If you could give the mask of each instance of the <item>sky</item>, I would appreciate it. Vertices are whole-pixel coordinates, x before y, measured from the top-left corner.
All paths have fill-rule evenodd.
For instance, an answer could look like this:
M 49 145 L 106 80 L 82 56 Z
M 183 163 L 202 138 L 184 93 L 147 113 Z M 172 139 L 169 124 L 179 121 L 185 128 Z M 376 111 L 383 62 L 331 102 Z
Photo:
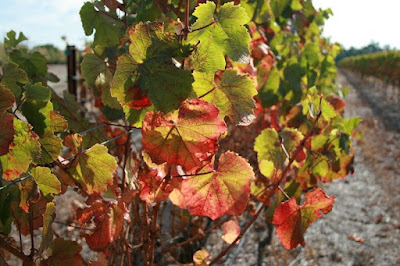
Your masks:
M 82 48 L 86 40 L 90 40 L 84 34 L 80 20 L 79 11 L 85 0 L 0 0 L 0 2 L 8 2 L 1 5 L 0 14 L 0 38 L 1 42 L 7 32 L 12 29 L 16 31 L 21 31 L 27 36 L 29 40 L 26 44 L 30 47 L 41 44 L 51 43 L 62 49 L 65 47 L 65 42 L 61 40 L 61 36 L 65 35 L 70 44 L 74 44 Z M 390 47 L 400 49 L 400 32 L 398 28 L 400 25 L 400 0 L 314 0 L 313 2 L 316 8 L 331 8 L 334 14 L 326 23 L 323 35 L 331 38 L 332 41 L 341 43 L 346 48 L 353 46 L 359 48 L 367 45 L 373 41 L 377 42 L 381 45 L 390 45 Z

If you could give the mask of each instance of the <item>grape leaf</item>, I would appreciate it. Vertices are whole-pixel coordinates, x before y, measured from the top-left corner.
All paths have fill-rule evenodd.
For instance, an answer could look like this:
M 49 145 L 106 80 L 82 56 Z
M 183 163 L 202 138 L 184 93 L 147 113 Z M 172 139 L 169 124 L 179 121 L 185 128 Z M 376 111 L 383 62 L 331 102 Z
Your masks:
M 39 156 L 40 150 L 39 144 L 38 140 L 39 138 L 32 130 L 31 126 L 27 123 L 16 118 L 14 118 L 14 127 L 15 133 L 13 141 L 10 146 L 10 150 L 9 153 L 0 157 L 0 161 L 2 166 L 3 172 L 3 180 L 10 181 L 20 177 L 21 174 L 27 171 L 31 162 Z
M 16 36 L 16 32 L 12 30 L 8 32 L 7 32 L 6 36 L 8 37 L 4 38 L 4 46 L 7 47 L 15 47 L 20 43 L 25 40 L 27 40 L 26 36 L 21 32 L 19 34 L 17 39 Z
M 2 66 L 3 74 L 2 78 L 1 79 L 2 84 L 9 88 L 13 94 L 17 97 L 19 97 L 21 93 L 21 89 L 18 84 L 18 83 L 25 84 L 28 82 L 28 77 L 25 71 L 19 68 L 17 64 L 11 62 Z
M 105 249 L 122 234 L 123 228 L 124 215 L 127 211 L 124 203 L 120 201 L 110 204 L 103 201 L 101 197 L 97 195 L 88 198 L 87 203 L 89 207 L 77 210 L 77 218 L 81 225 L 81 226 L 92 219 L 97 222 L 95 232 L 89 235 L 85 234 L 84 236 L 91 250 L 100 251 Z
M 105 72 L 107 68 L 106 67 L 106 63 L 96 55 L 92 53 L 89 53 L 84 55 L 83 60 L 81 64 L 81 67 L 82 75 L 86 81 L 90 84 L 94 84 L 97 78 L 100 74 Z
M 29 123 L 33 126 L 33 130 L 40 136 L 42 136 L 46 130 L 50 130 L 51 122 L 50 114 L 53 110 L 53 104 L 49 101 L 43 101 L 45 102 L 39 101 L 27 100 L 22 104 L 21 109 L 22 114 L 26 117 Z
M 14 116 L 11 114 L 6 114 L 8 113 L 2 114 L 0 112 L 0 156 L 7 154 L 9 150 L 9 147 L 12 142 L 14 138 L 14 133 L 15 133 L 13 125 Z
M 278 133 L 275 129 L 267 128 L 262 131 L 260 135 L 256 138 L 255 143 L 254 149 L 257 153 L 258 162 L 262 162 L 264 160 L 273 162 L 276 169 L 283 169 L 283 165 L 287 157 L 287 156 L 282 146 L 284 146 L 289 156 L 295 150 L 297 146 L 300 142 L 304 136 L 300 132 L 293 128 L 286 128 Z
M 210 256 L 209 252 L 205 249 L 203 249 L 196 251 L 193 255 L 193 261 L 195 266 L 206 266 L 209 264 L 206 261 Z
M 13 51 L 9 54 L 11 61 L 17 64 L 21 69 L 25 71 L 28 76 L 32 79 L 36 79 L 40 76 L 44 78 L 47 73 L 47 60 L 43 55 L 38 52 L 31 52 L 26 49 L 19 49 Z
M 238 75 L 236 70 L 228 69 L 222 74 L 222 78 L 217 87 L 214 83 L 214 74 L 210 73 L 194 72 L 195 81 L 193 84 L 193 88 L 197 96 L 217 106 L 220 110 L 220 115 L 222 118 L 229 117 L 232 122 L 241 126 L 246 126 L 252 123 L 255 117 L 253 110 L 255 107 L 255 102 L 253 98 L 257 93 L 253 81 L 245 75 Z
M 249 163 L 246 160 L 232 152 L 227 152 L 222 154 L 219 160 L 219 168 L 215 171 L 209 171 L 213 169 L 209 164 L 201 170 L 197 175 L 183 181 L 181 187 L 181 192 L 184 196 L 187 207 L 192 215 L 198 215 L 207 216 L 214 220 L 226 214 L 240 215 L 246 208 L 250 193 L 250 181 L 255 178 L 253 170 Z
M 198 6 L 192 14 L 198 18 L 191 28 L 195 31 L 189 33 L 188 37 L 188 41 L 195 45 L 200 42 L 192 58 L 194 69 L 203 72 L 214 72 L 225 68 L 225 55 L 229 56 L 232 60 L 244 63 L 248 63 L 250 59 L 250 55 L 249 44 L 251 40 L 250 36 L 247 30 L 243 25 L 249 22 L 249 18 L 244 8 L 237 6 L 232 2 L 227 3 L 222 6 L 219 12 L 215 13 L 216 9 L 215 3 L 208 1 Z
M 108 149 L 104 145 L 96 144 L 90 148 L 90 150 L 84 153 L 79 153 L 69 166 L 70 167 L 69 171 L 72 177 L 77 184 L 88 194 L 99 193 L 103 192 L 107 187 L 107 186 L 112 184 L 113 180 L 113 175 L 117 168 L 116 159 L 108 153 Z
M 12 215 L 11 208 L 12 201 L 13 202 L 18 202 L 19 198 L 19 192 L 17 187 L 15 186 L 11 186 L 1 190 L 0 197 L 0 233 L 3 235 L 8 236 L 11 231 L 11 225 L 14 219 Z
M 43 218 L 42 240 L 40 244 L 40 252 L 46 251 L 45 250 L 49 247 L 50 247 L 53 241 L 53 230 L 51 226 L 55 218 L 56 214 L 56 207 L 54 202 L 48 202 L 46 206 L 46 209 Z
M 41 264 L 51 266 L 49 265 L 72 266 L 80 266 L 84 265 L 83 260 L 80 254 L 82 248 L 77 242 L 69 240 L 64 240 L 64 238 L 56 238 L 50 246 L 49 250 L 49 258 L 41 262 Z
M 90 36 L 93 32 L 95 28 L 96 31 L 94 37 L 93 46 L 99 45 L 108 47 L 116 45 L 119 43 L 119 38 L 123 36 L 124 22 L 118 18 L 114 15 L 104 10 L 97 11 L 94 4 L 90 2 L 86 2 L 82 7 L 80 11 L 80 15 L 82 23 L 83 28 L 85 32 L 86 36 Z
M 44 134 L 39 140 L 40 145 L 41 149 L 40 157 L 38 157 L 35 161 L 35 163 L 43 165 L 45 164 L 49 164 L 55 161 L 61 153 L 63 147 L 62 144 L 62 139 L 61 139 L 55 135 L 50 131 L 48 131 L 44 133 Z
M 18 226 L 21 233 L 26 236 L 30 234 L 30 215 L 19 207 L 18 202 L 15 201 L 11 203 L 11 210 L 14 217 L 15 218 L 14 223 Z M 32 202 L 29 206 L 30 212 L 32 212 L 32 217 L 33 231 L 43 226 L 43 216 L 45 212 L 47 202 L 43 197 L 36 202 Z
M 161 202 L 167 199 L 169 195 L 177 184 L 178 181 L 177 178 L 174 178 L 167 183 L 165 183 L 164 177 L 160 176 L 159 171 L 155 170 L 148 171 L 142 171 L 139 175 L 139 183 L 141 187 L 139 196 L 142 200 L 147 202 L 147 203 L 151 204 L 155 202 Z
M 279 99 L 279 95 L 278 92 L 280 84 L 280 73 L 276 67 L 275 67 L 269 72 L 268 77 L 263 87 L 260 89 L 259 94 L 259 98 L 264 108 L 265 107 L 270 107 L 275 104 L 276 104 Z
M 334 197 L 327 197 L 325 193 L 321 189 L 317 188 L 304 194 L 306 199 L 303 205 L 299 206 L 294 198 L 280 204 L 274 214 L 272 223 L 277 226 L 276 233 L 283 246 L 287 249 L 291 249 L 296 248 L 298 244 L 305 245 L 304 238 L 304 234 L 306 230 L 314 221 L 323 216 L 322 213 L 327 214 L 332 208 Z
M 233 242 L 240 233 L 240 228 L 238 223 L 237 220 L 231 220 L 224 223 L 221 228 L 224 230 L 225 234 L 220 237 L 225 241 L 225 242 L 229 244 L 233 243 Z M 235 243 L 240 243 L 238 242 L 237 242 Z
M 147 96 L 154 105 L 156 109 L 164 112 L 168 112 L 176 109 L 178 105 L 189 96 L 192 88 L 193 78 L 190 72 L 176 67 L 173 62 L 172 58 L 179 55 L 179 44 L 176 37 L 172 34 L 164 33 L 164 28 L 162 23 L 139 23 L 135 27 L 128 30 L 129 36 L 131 43 L 129 47 L 129 54 L 125 54 L 118 58 L 117 67 L 111 86 L 111 95 L 117 98 L 121 105 L 124 107 L 133 99 L 132 94 L 136 91 L 128 91 L 136 84 L 140 89 L 141 93 Z M 124 109 L 126 114 L 128 111 Z
M 51 91 L 49 87 L 43 86 L 41 82 L 40 82 L 33 84 L 27 83 L 25 86 L 25 95 L 26 99 L 31 100 L 40 101 L 45 102 L 50 100 L 51 96 Z
M 153 112 L 147 113 L 143 123 L 142 134 L 143 136 L 142 141 L 143 147 L 156 164 L 160 164 L 166 162 L 170 164 L 176 164 L 180 165 L 187 171 L 193 170 L 202 166 L 204 161 L 216 152 L 218 145 L 217 140 L 226 130 L 225 124 L 218 115 L 218 109 L 210 103 L 200 100 L 195 99 L 183 102 L 178 113 L 174 113 L 165 115 L 159 112 Z
M 50 194 L 59 194 L 61 191 L 61 184 L 60 182 L 55 175 L 51 173 L 50 169 L 46 167 L 36 167 L 31 170 L 31 175 L 44 195 L 46 196 Z
M 15 98 L 11 91 L 0 83 L 0 96 L 1 94 L 0 101 L 0 114 L 12 108 L 13 105 L 15 101 Z

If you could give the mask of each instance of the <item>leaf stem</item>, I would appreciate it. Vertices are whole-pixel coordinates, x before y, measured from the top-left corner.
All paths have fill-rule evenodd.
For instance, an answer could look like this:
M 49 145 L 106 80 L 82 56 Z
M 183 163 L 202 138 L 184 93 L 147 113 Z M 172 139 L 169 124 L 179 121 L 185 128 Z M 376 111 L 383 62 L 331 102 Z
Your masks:
M 185 3 L 185 11 L 184 28 L 184 40 L 187 40 L 187 36 L 189 31 L 189 18 L 190 4 L 190 0 L 186 0 Z
M 198 28 L 194 29 L 190 29 L 189 32 L 193 32 L 197 31 L 202 30 L 216 23 L 215 19 L 214 21 L 213 21 L 208 24 Z

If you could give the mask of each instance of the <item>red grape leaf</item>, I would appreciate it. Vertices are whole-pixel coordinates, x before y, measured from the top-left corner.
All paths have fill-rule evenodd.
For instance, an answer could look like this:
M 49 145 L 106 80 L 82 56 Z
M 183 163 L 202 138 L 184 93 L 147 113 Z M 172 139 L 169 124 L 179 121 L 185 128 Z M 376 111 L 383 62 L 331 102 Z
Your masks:
M 154 163 L 159 164 L 166 162 L 170 164 L 174 164 L 181 165 L 185 171 L 189 171 L 200 168 L 203 164 L 203 161 L 212 156 L 216 151 L 218 147 L 217 139 L 226 131 L 226 125 L 218 115 L 219 111 L 215 106 L 207 102 L 200 100 L 195 99 L 183 102 L 178 113 L 164 114 L 160 112 L 148 112 L 143 123 L 142 133 L 143 137 L 142 142 L 144 148 Z
M 82 225 L 92 219 L 96 222 L 96 227 L 95 232 L 89 235 L 87 234 L 84 235 L 87 242 L 89 246 L 92 250 L 99 251 L 106 249 L 110 244 L 120 236 L 123 231 L 124 216 L 127 210 L 124 203 L 120 201 L 111 204 L 103 201 L 98 196 L 94 196 L 96 197 L 89 198 L 87 202 L 90 206 L 88 208 L 77 210 L 77 218 L 81 225 Z
M 12 142 L 14 138 L 14 133 L 15 133 L 13 125 L 13 120 L 14 116 L 11 114 L 6 113 L 4 114 L 0 114 L 0 156 L 7 154 L 9 150 L 9 146 Z
M 226 243 L 230 244 L 239 236 L 240 232 L 240 228 L 238 223 L 237 220 L 232 220 L 225 222 L 222 226 L 223 231 L 224 229 L 225 234 L 221 237 Z M 237 243 L 239 243 L 238 241 Z
M 211 171 L 211 166 L 207 165 L 197 175 L 183 181 L 181 188 L 181 192 L 184 196 L 187 207 L 192 215 L 198 215 L 207 216 L 214 220 L 226 214 L 240 215 L 246 208 L 250 193 L 250 181 L 254 179 L 254 173 L 252 168 L 246 160 L 232 152 L 226 152 L 220 156 L 218 170 Z
M 0 114 L 8 110 L 13 106 L 15 99 L 15 98 L 11 91 L 7 88 L 1 84 L 0 85 L 0 96 L 1 94 L 0 101 Z
M 294 198 L 280 204 L 274 214 L 272 224 L 277 225 L 276 233 L 283 246 L 287 249 L 291 249 L 296 248 L 300 243 L 303 247 L 305 244 L 303 235 L 308 227 L 319 218 L 323 216 L 322 213 L 327 214 L 332 208 L 334 200 L 334 197 L 327 197 L 325 193 L 319 188 L 317 188 L 305 194 L 306 199 L 303 205 L 299 206 Z
M 127 94 L 125 99 L 126 101 L 126 105 L 131 109 L 135 109 L 139 110 L 145 107 L 148 107 L 152 105 L 151 101 L 148 98 L 148 97 L 142 94 L 139 87 L 136 85 L 134 85 L 127 90 L 126 94 Z
M 174 188 L 178 186 L 181 181 L 181 178 L 172 178 L 167 184 L 163 176 L 161 176 L 159 170 L 152 170 L 148 171 L 142 171 L 139 175 L 139 182 L 141 186 L 140 193 L 140 198 L 150 204 L 154 202 L 160 202 L 166 200 Z
M 30 227 L 29 223 L 30 219 L 29 214 L 23 210 L 18 206 L 18 202 L 11 202 L 11 210 L 13 215 L 15 219 L 14 222 L 20 230 L 21 234 L 26 235 L 30 234 Z M 28 208 L 32 210 L 32 215 L 33 231 L 43 226 L 43 218 L 46 208 L 47 202 L 43 197 L 36 202 L 32 202 Z

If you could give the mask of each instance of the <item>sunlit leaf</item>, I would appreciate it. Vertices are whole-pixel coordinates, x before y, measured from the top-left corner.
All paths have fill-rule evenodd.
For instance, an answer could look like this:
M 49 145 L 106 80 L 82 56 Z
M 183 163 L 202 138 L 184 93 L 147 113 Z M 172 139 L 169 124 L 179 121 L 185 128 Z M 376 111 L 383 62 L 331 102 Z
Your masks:
M 201 100 L 194 99 L 192 100 L 183 102 L 178 113 L 169 114 L 165 115 L 160 112 L 148 112 L 143 123 L 142 133 L 143 137 L 142 141 L 143 147 L 155 163 L 160 164 L 166 162 L 170 164 L 176 164 L 180 165 L 187 171 L 201 167 L 204 161 L 216 152 L 218 145 L 217 140 L 226 130 L 226 125 L 218 115 L 218 109 L 211 104 Z
M 250 21 L 245 9 L 231 2 L 224 4 L 218 12 L 216 12 L 216 3 L 209 1 L 198 6 L 192 14 L 197 18 L 196 22 L 192 25 L 192 29 L 199 29 L 188 34 L 188 41 L 194 44 L 200 43 L 197 47 L 197 49 L 193 56 L 194 69 L 203 72 L 213 72 L 225 68 L 225 55 L 229 56 L 232 60 L 244 63 L 248 63 L 250 59 L 250 55 L 249 44 L 251 40 L 246 28 L 243 25 Z
M 303 205 L 299 206 L 294 198 L 280 204 L 275 211 L 272 223 L 277 226 L 276 233 L 283 246 L 287 249 L 291 249 L 296 248 L 300 243 L 303 247 L 305 245 L 304 238 L 304 234 L 307 228 L 316 220 L 329 212 L 332 208 L 334 200 L 334 197 L 327 197 L 321 189 L 317 188 L 304 194 L 306 199 Z
M 162 23 L 139 23 L 135 27 L 128 30 L 129 36 L 131 43 L 129 47 L 129 54 L 122 55 L 118 60 L 117 67 L 111 87 L 111 96 L 116 97 L 124 108 L 134 98 L 131 94 L 137 92 L 130 90 L 136 84 L 139 88 L 141 93 L 147 96 L 154 105 L 156 109 L 165 112 L 171 111 L 176 109 L 179 103 L 186 99 L 189 95 L 191 91 L 193 80 L 190 71 L 180 69 L 173 64 L 172 57 L 179 55 L 179 44 L 176 36 L 168 33 L 164 33 L 164 28 Z
M 33 178 L 38 185 L 39 188 L 45 196 L 46 196 L 50 194 L 59 194 L 61 191 L 61 184 L 60 182 L 54 174 L 52 174 L 50 169 L 46 167 L 37 167 L 31 170 L 31 174 Z
M 244 126 L 251 124 L 255 117 L 254 114 L 255 102 L 253 98 L 257 93 L 253 81 L 246 76 L 237 74 L 236 70 L 228 69 L 223 74 L 221 80 L 218 85 L 214 84 L 214 73 L 208 73 L 194 72 L 195 81 L 193 84 L 193 88 L 197 96 L 217 106 L 220 110 L 220 115 L 222 118 L 229 117 L 232 122 L 239 125 Z
M 240 215 L 246 208 L 250 193 L 250 181 L 254 179 L 253 169 L 245 159 L 231 152 L 227 152 L 222 154 L 219 160 L 219 165 L 217 170 L 213 170 L 210 166 L 205 167 L 196 175 L 184 180 L 181 187 L 181 191 L 185 199 L 187 207 L 192 215 L 198 215 L 207 216 L 214 220 L 226 214 Z

